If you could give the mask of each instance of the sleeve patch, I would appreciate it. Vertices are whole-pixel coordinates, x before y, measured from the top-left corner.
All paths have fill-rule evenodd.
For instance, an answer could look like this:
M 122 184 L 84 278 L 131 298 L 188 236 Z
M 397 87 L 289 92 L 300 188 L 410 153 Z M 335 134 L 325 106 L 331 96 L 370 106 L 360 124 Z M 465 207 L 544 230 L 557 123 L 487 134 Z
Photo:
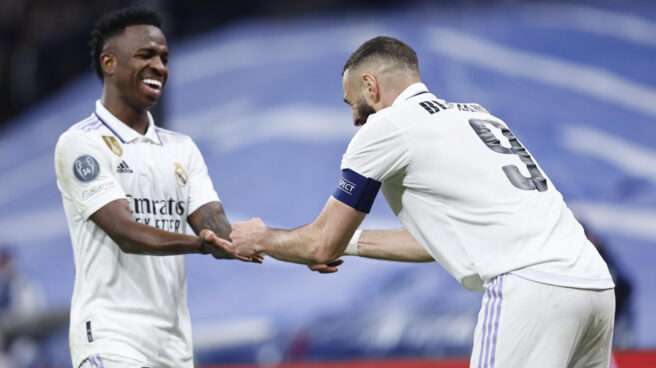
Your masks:
M 89 155 L 82 155 L 76 159 L 73 166 L 73 170 L 75 175 L 78 180 L 82 182 L 86 182 L 90 181 L 94 179 L 98 176 L 100 170 L 99 165 L 95 158 Z
M 369 213 L 381 185 L 381 183 L 373 179 L 369 178 L 349 169 L 342 170 L 342 175 L 333 196 L 337 199 L 351 207 L 366 213 Z
M 114 188 L 116 185 L 114 181 L 110 181 L 102 183 L 101 183 L 88 188 L 82 192 L 82 200 L 85 201 L 99 193 L 104 191 L 107 190 Z

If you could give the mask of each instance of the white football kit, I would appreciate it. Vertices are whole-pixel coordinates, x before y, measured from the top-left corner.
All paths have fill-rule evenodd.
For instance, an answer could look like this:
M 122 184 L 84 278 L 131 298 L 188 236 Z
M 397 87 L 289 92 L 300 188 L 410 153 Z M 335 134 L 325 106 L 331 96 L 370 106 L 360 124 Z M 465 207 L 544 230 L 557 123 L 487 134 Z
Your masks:
M 514 349 L 530 349 L 531 341 L 509 344 L 519 335 L 507 328 L 515 320 L 539 319 L 527 309 L 522 310 L 513 302 L 523 299 L 521 282 L 507 281 L 504 288 L 499 277 L 520 278 L 531 284 L 541 283 L 557 291 L 596 290 L 612 296 L 614 285 L 605 262 L 585 236 L 582 228 L 564 202 L 562 196 L 503 121 L 492 115 L 479 105 L 448 103 L 435 97 L 422 83 L 415 83 L 401 93 L 391 106 L 369 116 L 367 122 L 354 136 L 342 160 L 343 177 L 334 197 L 348 204 L 354 201 L 348 198 L 357 191 L 356 186 L 372 187 L 371 182 L 382 183 L 382 191 L 390 207 L 409 232 L 443 267 L 468 290 L 486 290 L 476 333 L 472 366 L 489 366 L 491 356 L 498 366 L 512 366 L 526 364 L 526 357 L 513 361 L 508 354 L 483 354 L 480 360 L 474 353 L 512 345 Z M 612 336 L 614 298 L 605 297 L 604 319 L 607 336 Z M 603 340 L 602 356 L 610 355 L 610 340 Z M 566 322 L 549 321 L 561 325 Z M 487 324 L 497 328 L 486 328 Z
M 102 361 L 103 355 L 124 357 L 150 367 L 193 367 L 190 315 L 188 311 L 185 260 L 184 255 L 170 256 L 137 255 L 124 253 L 110 237 L 89 218 L 99 209 L 114 200 L 127 199 L 135 221 L 171 232 L 186 233 L 187 216 L 206 203 L 219 200 L 209 177 L 203 158 L 193 141 L 187 136 L 156 127 L 150 115 L 146 135 L 141 135 L 116 118 L 97 100 L 95 113 L 73 126 L 61 135 L 55 150 L 55 168 L 71 236 L 76 273 L 71 308 L 70 333 L 70 348 L 74 368 L 90 358 Z

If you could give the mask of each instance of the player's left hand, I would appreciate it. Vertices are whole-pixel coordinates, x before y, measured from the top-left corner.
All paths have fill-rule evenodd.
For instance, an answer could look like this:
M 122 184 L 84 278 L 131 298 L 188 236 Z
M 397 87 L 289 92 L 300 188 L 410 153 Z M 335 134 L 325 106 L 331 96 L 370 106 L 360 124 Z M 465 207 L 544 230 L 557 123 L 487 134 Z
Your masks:
M 242 222 L 236 222 L 232 224 L 232 231 L 229 236 L 232 240 L 233 247 L 238 254 L 242 256 L 249 257 L 260 254 L 260 245 L 266 234 L 267 228 L 260 218 L 252 218 L 251 220 Z
M 334 261 L 326 264 L 308 265 L 308 268 L 312 271 L 313 271 L 321 273 L 333 273 L 338 271 L 338 270 L 337 266 L 342 265 L 343 261 L 344 260 L 338 259 Z

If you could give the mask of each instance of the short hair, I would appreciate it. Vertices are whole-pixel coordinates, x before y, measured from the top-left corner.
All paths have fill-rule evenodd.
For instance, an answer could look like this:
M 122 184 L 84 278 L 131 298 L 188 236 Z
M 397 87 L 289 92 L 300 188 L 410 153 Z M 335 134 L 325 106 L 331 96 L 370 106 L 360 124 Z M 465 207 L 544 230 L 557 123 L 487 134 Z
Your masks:
M 418 71 L 418 61 L 416 53 L 411 47 L 399 40 L 391 37 L 379 36 L 365 42 L 349 57 L 344 66 L 342 76 L 347 69 L 352 69 L 369 60 L 376 58 L 391 60 L 414 71 Z
M 127 27 L 135 25 L 150 25 L 161 28 L 161 16 L 154 10 L 146 8 L 136 7 L 129 7 L 107 13 L 97 20 L 91 33 L 91 39 L 89 43 L 93 68 L 95 73 L 102 82 L 104 78 L 103 73 L 100 63 L 100 56 L 106 42 L 111 38 L 122 33 Z

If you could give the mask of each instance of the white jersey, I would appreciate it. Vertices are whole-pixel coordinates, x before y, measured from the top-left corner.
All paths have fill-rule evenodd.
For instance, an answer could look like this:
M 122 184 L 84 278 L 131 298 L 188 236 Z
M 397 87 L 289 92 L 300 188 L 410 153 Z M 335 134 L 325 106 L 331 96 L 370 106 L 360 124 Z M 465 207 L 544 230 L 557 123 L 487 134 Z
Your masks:
M 93 354 L 113 354 L 148 362 L 157 367 L 193 367 L 191 326 L 187 303 L 185 256 L 155 256 L 127 254 L 88 217 L 110 202 L 119 199 L 128 199 L 134 220 L 169 232 L 186 233 L 187 216 L 206 203 L 219 200 L 208 175 L 206 166 L 198 149 L 189 137 L 156 127 L 150 115 L 147 134 L 141 135 L 117 119 L 97 101 L 95 113 L 73 126 L 61 135 L 55 150 L 55 163 L 58 186 L 61 192 L 71 235 L 76 273 L 71 309 L 70 332 L 70 347 L 74 367 Z
M 448 103 L 435 97 L 422 83 L 415 83 L 400 94 L 391 106 L 369 116 L 367 122 L 352 139 L 343 158 L 341 167 L 382 183 L 382 191 L 390 207 L 411 234 L 453 277 L 469 290 L 482 290 L 483 282 L 509 272 L 531 280 L 561 286 L 596 289 L 606 289 L 614 286 L 606 265 L 552 183 L 502 121 L 478 105 Z

